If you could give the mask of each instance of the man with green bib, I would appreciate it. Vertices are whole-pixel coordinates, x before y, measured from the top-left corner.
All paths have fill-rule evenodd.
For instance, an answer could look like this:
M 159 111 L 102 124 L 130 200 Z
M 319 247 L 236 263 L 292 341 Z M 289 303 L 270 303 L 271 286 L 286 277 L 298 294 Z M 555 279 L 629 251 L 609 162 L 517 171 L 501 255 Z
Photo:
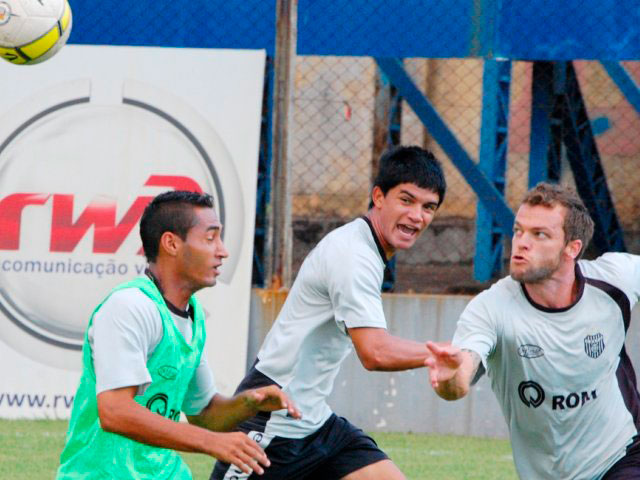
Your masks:
M 261 474 L 269 462 L 264 452 L 256 442 L 241 432 L 227 433 L 239 423 L 261 411 L 287 410 L 289 415 L 299 419 L 300 413 L 280 389 L 273 385 L 247 391 L 230 398 L 220 395 L 216 390 L 212 373 L 203 354 L 206 336 L 204 314 L 194 294 L 197 290 L 215 285 L 222 261 L 228 255 L 221 238 L 222 226 L 216 215 L 211 195 L 173 190 L 157 196 L 146 208 L 141 219 L 140 230 L 144 252 L 149 264 L 145 275 L 116 287 L 94 311 L 89 321 L 83 348 L 83 371 L 75 399 L 66 441 L 57 475 L 59 479 L 191 479 L 191 472 L 175 450 L 203 453 L 235 465 L 247 474 L 251 471 Z M 189 423 L 179 423 L 180 411 L 185 413 Z

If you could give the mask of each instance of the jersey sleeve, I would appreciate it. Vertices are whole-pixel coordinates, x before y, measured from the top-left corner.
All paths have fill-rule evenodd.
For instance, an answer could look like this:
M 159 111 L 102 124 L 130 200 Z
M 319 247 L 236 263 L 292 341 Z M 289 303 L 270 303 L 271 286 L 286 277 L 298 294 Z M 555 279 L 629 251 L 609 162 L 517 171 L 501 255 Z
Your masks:
M 631 304 L 631 309 L 640 299 L 640 256 L 626 253 L 611 252 L 604 254 L 595 260 L 591 261 L 580 261 L 580 268 L 585 277 L 600 279 L 618 287 L 627 295 Z
M 182 411 L 188 415 L 197 415 L 206 407 L 217 392 L 214 377 L 207 360 L 206 351 L 204 351 L 201 356 L 200 362 L 189 384 L 182 406 Z
M 383 310 L 381 292 L 382 271 L 373 260 L 366 255 L 350 252 L 346 252 L 342 257 L 333 259 L 327 270 L 328 291 L 334 311 L 335 321 L 341 326 L 348 328 L 366 327 L 387 328 Z
M 146 366 L 148 356 L 162 338 L 163 331 L 162 322 L 154 302 L 137 289 L 132 288 L 114 292 L 96 313 L 89 333 L 96 377 L 96 394 L 109 390 L 131 386 L 138 386 L 138 394 L 142 394 L 151 381 L 151 376 Z
M 486 360 L 495 350 L 497 342 L 498 333 L 495 319 L 495 315 L 491 314 L 488 292 L 483 292 L 472 300 L 467 306 L 459 318 L 452 342 L 452 344 L 462 349 L 467 349 L 476 352 L 481 358 L 484 367 L 486 368 Z

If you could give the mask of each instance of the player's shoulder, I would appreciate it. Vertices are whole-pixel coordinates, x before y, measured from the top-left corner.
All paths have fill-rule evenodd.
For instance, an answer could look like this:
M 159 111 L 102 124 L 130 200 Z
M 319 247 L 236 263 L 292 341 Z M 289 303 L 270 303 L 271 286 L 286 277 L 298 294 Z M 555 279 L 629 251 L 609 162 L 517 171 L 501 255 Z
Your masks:
M 129 288 L 121 288 L 111 293 L 104 302 L 104 305 L 115 305 L 131 307 L 144 307 L 155 306 L 153 300 L 141 290 L 138 288 L 133 287 Z
M 521 285 L 510 276 L 506 276 L 496 282 L 490 287 L 479 294 L 476 298 L 481 298 L 484 300 L 504 300 L 512 298 L 521 293 Z
M 512 301 L 519 298 L 522 293 L 520 284 L 508 276 L 501 279 L 485 290 L 480 293 L 471 300 L 469 304 L 469 308 L 480 308 L 494 312 L 511 308 Z
M 640 290 L 640 256 L 626 253 L 614 252 L 606 253 L 594 260 L 582 260 L 578 262 L 580 272 L 585 278 L 604 282 L 621 290 L 630 298 L 635 298 Z
M 344 262 L 348 262 L 352 259 L 359 258 L 375 258 L 378 254 L 376 244 L 369 226 L 364 218 L 356 218 L 356 219 L 333 230 L 323 238 L 316 248 L 320 251 L 329 251 L 334 259 L 339 258 Z
M 368 229 L 368 225 L 364 219 L 359 217 L 347 223 L 336 228 L 327 234 L 321 241 L 321 243 L 350 243 L 354 241 L 361 241 L 366 237 L 363 233 Z
M 138 288 L 132 287 L 119 289 L 111 293 L 103 303 L 98 312 L 101 317 L 110 316 L 120 319 L 137 320 L 144 322 L 154 322 L 161 317 L 155 302 Z
M 133 287 L 114 290 L 106 299 L 95 312 L 92 318 L 92 324 L 89 330 L 90 343 L 99 338 L 108 338 L 110 343 L 115 339 L 130 339 L 126 342 L 135 340 L 138 345 L 154 346 L 158 344 L 163 335 L 163 321 L 158 308 L 152 300 L 138 288 Z
M 312 281 L 320 279 L 324 281 L 338 280 L 343 281 L 356 278 L 370 280 L 377 283 L 383 275 L 385 264 L 382 254 L 378 248 L 369 225 L 363 218 L 358 218 L 328 233 L 306 257 L 296 279 Z
M 578 263 L 581 273 L 587 278 L 605 281 L 614 285 L 621 283 L 635 282 L 640 271 L 640 256 L 627 253 L 615 252 L 609 252 L 593 260 L 580 260 Z

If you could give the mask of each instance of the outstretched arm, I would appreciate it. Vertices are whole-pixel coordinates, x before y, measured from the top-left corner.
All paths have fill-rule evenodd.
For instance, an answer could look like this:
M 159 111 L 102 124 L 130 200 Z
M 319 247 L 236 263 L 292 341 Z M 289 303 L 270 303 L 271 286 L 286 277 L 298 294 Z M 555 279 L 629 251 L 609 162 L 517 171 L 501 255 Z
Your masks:
M 441 397 L 447 400 L 457 400 L 467 395 L 472 381 L 478 369 L 481 362 L 480 356 L 476 352 L 469 350 L 463 350 L 450 344 L 427 342 L 426 346 L 431 353 L 430 357 L 426 359 L 425 364 L 430 370 L 429 374 L 430 382 L 436 393 Z
M 98 394 L 97 400 L 100 423 L 103 430 L 119 434 L 145 444 L 182 451 L 203 453 L 228 463 L 232 463 L 247 474 L 252 470 L 260 474 L 264 472 L 262 466 L 269 466 L 269 462 L 262 448 L 245 434 L 240 432 L 228 433 L 218 433 L 192 425 L 175 422 L 148 410 L 133 400 L 138 387 L 134 386 L 110 390 Z
M 301 417 L 300 413 L 295 406 L 281 389 L 274 385 L 247 390 L 229 398 L 218 394 L 214 395 L 209 404 L 199 415 L 187 415 L 189 422 L 214 431 L 229 431 L 245 420 L 254 416 L 260 411 L 272 411 L 287 409 L 287 415 L 297 419 Z
M 368 370 L 377 371 L 397 371 L 423 367 L 427 358 L 430 354 L 424 343 L 405 339 L 391 335 L 385 328 L 378 328 L 362 327 L 360 328 L 349 328 L 348 331 L 362 365 Z

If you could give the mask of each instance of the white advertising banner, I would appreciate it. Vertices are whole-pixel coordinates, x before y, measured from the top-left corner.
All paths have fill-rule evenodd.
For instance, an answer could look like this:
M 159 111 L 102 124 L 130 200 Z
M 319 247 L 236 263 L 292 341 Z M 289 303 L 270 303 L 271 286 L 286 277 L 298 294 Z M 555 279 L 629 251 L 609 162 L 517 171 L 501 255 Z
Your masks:
M 114 286 L 143 273 L 145 263 L 137 226 L 144 208 L 155 195 L 171 189 L 199 190 L 212 194 L 223 226 L 223 238 L 230 255 L 224 264 L 216 286 L 197 293 L 207 315 L 207 354 L 220 392 L 230 394 L 244 374 L 246 362 L 257 170 L 265 52 L 259 51 L 187 49 L 69 45 L 52 60 L 28 68 L 0 64 L 0 90 L 4 92 L 0 108 L 0 418 L 68 418 L 81 368 L 81 349 L 85 327 L 94 308 Z

